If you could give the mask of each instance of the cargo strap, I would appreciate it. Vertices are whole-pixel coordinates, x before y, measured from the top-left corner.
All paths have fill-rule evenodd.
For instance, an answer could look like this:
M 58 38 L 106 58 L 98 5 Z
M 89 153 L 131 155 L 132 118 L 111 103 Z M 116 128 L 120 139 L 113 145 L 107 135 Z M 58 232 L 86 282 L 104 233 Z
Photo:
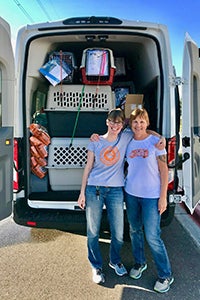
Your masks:
M 99 91 L 99 87 L 100 79 L 101 75 L 104 74 L 106 61 L 106 53 L 104 50 L 103 53 L 100 66 L 100 70 L 98 78 L 98 82 L 97 83 L 95 95 L 93 101 L 93 105 L 94 107 L 94 103 L 97 99 L 97 96 Z M 83 85 L 82 89 L 81 96 L 79 104 L 78 111 L 77 113 L 75 122 L 71 139 L 69 147 L 71 147 L 73 143 L 73 138 L 74 140 L 75 133 L 77 126 L 80 112 L 82 103 L 83 95 L 84 95 L 85 85 Z M 62 52 L 61 55 L 62 57 Z
M 84 84 L 82 88 L 80 100 L 77 113 L 74 126 L 72 135 L 69 147 L 71 147 L 73 143 L 73 138 L 74 140 L 75 133 L 77 126 L 80 112 L 82 103 L 83 96 L 84 94 L 85 86 Z
M 78 111 L 76 117 L 74 126 L 71 139 L 69 147 L 71 147 L 72 146 L 74 137 L 78 122 L 78 120 L 81 108 L 83 96 L 85 88 L 85 85 L 83 85 L 82 89 L 81 96 L 78 108 Z M 60 52 L 60 67 L 61 65 L 60 72 L 60 82 L 61 80 L 60 87 L 60 92 L 61 98 L 63 94 L 62 85 L 62 66 L 63 54 L 61 49 Z
M 97 101 L 97 97 L 99 90 L 99 85 L 101 80 L 101 76 L 103 75 L 105 71 L 106 59 L 106 53 L 104 49 L 103 50 L 103 54 L 102 54 L 100 66 L 98 78 L 97 82 L 95 95 L 93 99 L 93 108 L 95 104 L 95 101 Z
M 60 57 L 60 94 L 63 95 L 62 82 L 62 62 L 63 58 L 62 51 L 61 49 L 59 53 Z

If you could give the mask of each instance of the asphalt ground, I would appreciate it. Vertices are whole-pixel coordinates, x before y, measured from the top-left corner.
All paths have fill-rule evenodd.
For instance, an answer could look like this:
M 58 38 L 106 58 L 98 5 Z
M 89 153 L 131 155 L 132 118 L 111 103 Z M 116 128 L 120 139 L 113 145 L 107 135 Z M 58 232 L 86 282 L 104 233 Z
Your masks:
M 29 228 L 15 224 L 11 218 L 0 223 L 0 300 L 99 300 L 159 300 L 163 299 L 172 300 L 195 300 L 200 299 L 200 251 L 198 239 L 193 237 L 195 227 L 196 233 L 196 237 L 199 233 L 199 228 L 193 220 L 192 217 L 185 212 L 180 205 L 177 205 L 175 217 L 170 225 L 162 229 L 162 237 L 165 243 L 170 259 L 175 280 L 170 289 L 166 294 L 159 294 L 153 291 L 153 287 L 157 276 L 154 263 L 148 247 L 146 244 L 146 252 L 148 267 L 140 280 L 133 280 L 128 276 L 118 277 L 108 265 L 109 260 L 108 255 L 110 242 L 108 233 L 104 232 L 100 238 L 100 243 L 104 264 L 103 268 L 106 276 L 106 280 L 105 284 L 99 285 L 94 284 L 91 279 L 91 269 L 88 262 L 87 255 L 87 240 L 85 232 L 79 233 L 73 233 L 56 230 Z M 130 241 L 125 240 L 124 246 L 122 250 L 122 261 L 129 271 L 133 264 Z
M 176 217 L 180 224 L 181 224 L 191 237 L 196 245 L 200 250 L 200 204 L 198 205 L 197 206 L 192 216 L 186 208 L 184 204 L 178 204 L 180 205 L 176 205 L 175 214 Z

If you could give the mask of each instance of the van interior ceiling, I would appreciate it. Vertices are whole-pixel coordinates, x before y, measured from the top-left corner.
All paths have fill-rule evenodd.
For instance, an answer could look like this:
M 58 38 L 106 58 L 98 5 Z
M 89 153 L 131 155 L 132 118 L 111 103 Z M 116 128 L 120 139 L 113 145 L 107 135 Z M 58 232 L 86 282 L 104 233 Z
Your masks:
M 159 118 L 158 114 L 160 105 L 161 91 L 159 87 L 161 78 L 161 67 L 159 63 L 159 50 L 155 41 L 151 37 L 146 35 L 113 34 L 105 34 L 105 32 L 96 34 L 91 33 L 87 35 L 76 34 L 72 34 L 53 36 L 43 36 L 31 41 L 29 46 L 28 57 L 35 57 L 35 59 L 28 59 L 27 63 L 26 92 L 26 111 L 29 111 L 27 122 L 28 127 L 33 121 L 34 116 L 37 110 L 44 109 L 47 115 L 47 129 L 51 139 L 51 147 L 54 143 L 58 143 L 62 148 L 62 138 L 71 140 L 78 110 L 70 113 L 66 111 L 66 115 L 62 116 L 62 111 L 48 111 L 48 99 L 49 95 L 54 89 L 55 91 L 71 89 L 81 95 L 83 83 L 81 79 L 81 75 L 80 68 L 82 60 L 83 51 L 88 48 L 106 48 L 112 50 L 114 58 L 124 58 L 125 66 L 125 72 L 115 76 L 111 88 L 113 94 L 116 87 L 128 87 L 130 94 L 144 94 L 143 104 L 149 113 L 150 117 L 151 130 L 161 131 L 156 122 Z M 73 76 L 73 82 L 63 82 L 54 87 L 49 82 L 38 70 L 48 61 L 49 54 L 61 50 L 63 53 L 68 52 L 73 53 L 75 66 Z M 85 112 L 85 121 L 82 120 L 82 114 L 80 113 L 78 122 L 82 122 L 80 129 L 77 125 L 74 141 L 82 139 L 83 141 L 82 151 L 85 151 L 86 146 L 91 133 L 98 129 L 100 134 L 105 131 L 105 120 L 108 110 L 113 107 L 113 99 L 109 95 L 108 87 L 105 86 L 103 99 L 106 103 L 106 112 L 99 111 L 98 115 L 93 112 Z M 71 182 L 66 186 L 59 186 L 52 184 L 46 189 L 41 188 L 42 192 L 49 192 L 53 190 L 59 191 L 72 189 L 79 190 L 82 173 L 72 162 L 74 175 L 78 178 L 78 183 L 73 186 Z M 37 190 L 31 180 L 33 187 L 29 190 L 32 199 L 36 199 Z M 68 119 L 55 129 L 54 126 L 63 118 Z M 96 87 L 94 84 L 90 89 L 95 94 Z M 66 130 L 66 135 L 62 125 L 71 127 Z M 95 125 L 101 120 L 102 125 Z M 112 102 L 107 105 L 107 101 Z M 55 120 L 56 112 L 58 115 Z M 69 125 L 70 120 L 73 124 Z M 86 87 L 85 93 L 88 91 Z M 63 175 L 59 175 L 61 179 Z M 82 164 L 81 168 L 85 167 Z M 27 145 L 29 143 L 27 138 Z

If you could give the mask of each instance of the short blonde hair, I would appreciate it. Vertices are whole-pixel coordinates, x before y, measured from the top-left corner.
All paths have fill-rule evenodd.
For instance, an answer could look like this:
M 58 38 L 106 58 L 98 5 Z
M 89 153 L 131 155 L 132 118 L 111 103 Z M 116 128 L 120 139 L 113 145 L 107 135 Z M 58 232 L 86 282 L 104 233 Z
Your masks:
M 137 108 L 133 110 L 130 116 L 129 123 L 130 127 L 131 126 L 133 121 L 138 117 L 145 120 L 147 124 L 148 127 L 150 123 L 149 121 L 149 117 L 147 112 L 146 109 L 142 108 Z

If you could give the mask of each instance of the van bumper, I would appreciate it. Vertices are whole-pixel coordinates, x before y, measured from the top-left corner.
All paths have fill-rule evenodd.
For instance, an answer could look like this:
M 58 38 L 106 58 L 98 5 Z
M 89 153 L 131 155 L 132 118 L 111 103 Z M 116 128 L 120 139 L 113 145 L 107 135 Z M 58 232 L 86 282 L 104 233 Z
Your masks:
M 77 231 L 82 230 L 80 231 L 86 230 L 86 222 L 85 211 L 75 211 L 69 210 L 41 209 L 31 208 L 27 203 L 26 199 L 21 198 L 14 202 L 13 213 L 13 218 L 16 223 L 23 226 L 39 228 L 45 228 L 62 230 L 69 231 Z
M 56 209 L 41 209 L 31 208 L 27 203 L 26 199 L 21 198 L 14 202 L 13 213 L 13 218 L 16 223 L 20 225 L 28 227 L 45 228 L 62 230 L 70 232 L 81 232 L 86 231 L 86 220 L 85 211 L 79 210 Z M 162 214 L 161 221 L 161 227 L 168 226 L 172 221 L 174 216 L 175 210 L 175 203 L 169 203 L 166 211 Z M 109 230 L 109 226 L 107 218 L 106 210 L 104 209 L 102 217 L 102 230 Z M 129 229 L 128 221 L 125 212 L 125 232 L 128 233 Z

